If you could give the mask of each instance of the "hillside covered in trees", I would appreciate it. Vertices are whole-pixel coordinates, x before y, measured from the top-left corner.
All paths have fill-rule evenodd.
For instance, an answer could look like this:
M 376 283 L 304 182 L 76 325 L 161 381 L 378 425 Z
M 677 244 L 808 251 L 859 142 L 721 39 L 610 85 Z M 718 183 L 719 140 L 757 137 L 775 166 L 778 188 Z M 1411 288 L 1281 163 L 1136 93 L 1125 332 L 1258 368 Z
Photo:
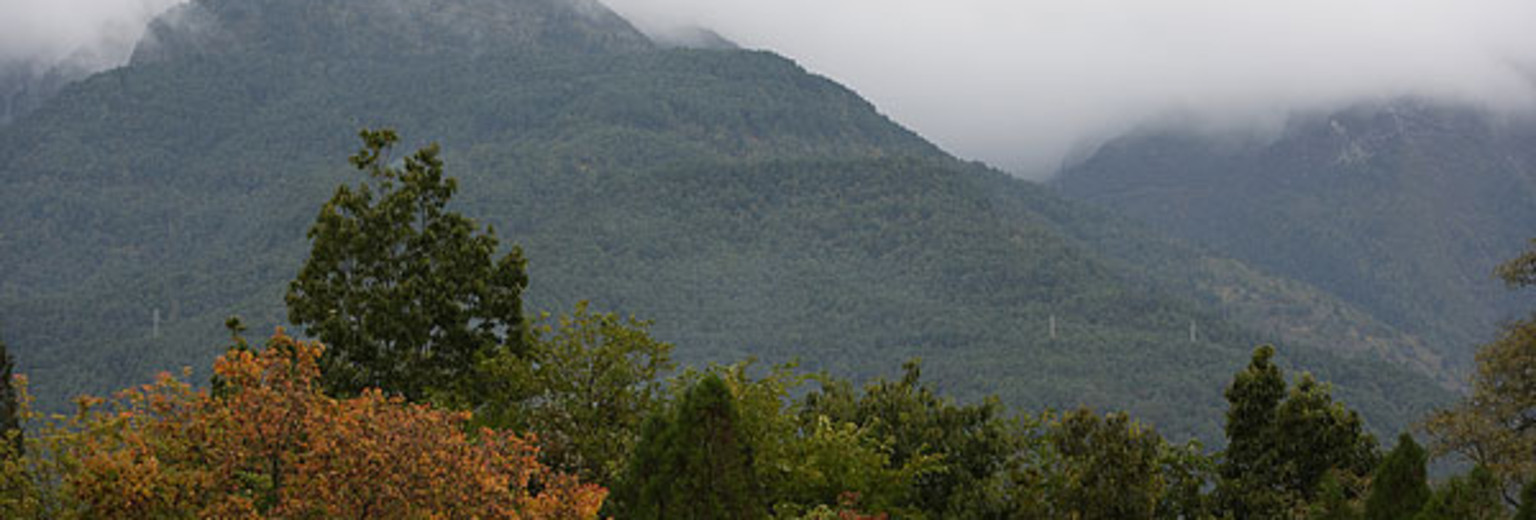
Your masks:
M 45 106 L 0 131 L 0 266 L 0 325 L 45 407 L 60 408 L 69 395 L 120 388 L 172 366 L 207 366 L 226 334 L 219 325 L 234 313 L 257 331 L 287 322 L 282 297 L 308 247 L 303 233 L 333 186 L 348 179 L 338 151 L 353 148 L 346 136 L 363 126 L 393 126 L 409 139 L 436 139 L 461 188 L 454 205 L 521 247 L 528 262 L 528 315 L 571 308 L 578 302 L 655 321 L 655 336 L 676 345 L 675 358 L 688 364 L 800 358 L 806 367 L 862 381 L 919 356 L 936 387 L 968 401 L 995 394 L 1019 410 L 1085 405 L 1130 411 L 1174 439 L 1200 438 L 1219 445 L 1223 377 L 1244 365 L 1253 344 L 1281 344 L 1280 362 L 1330 380 L 1376 432 L 1395 432 L 1450 395 L 1443 375 L 1422 363 L 1422 341 L 1308 285 L 1271 276 L 1054 194 L 1050 189 L 955 159 L 885 117 L 849 90 L 769 52 L 658 46 L 598 4 L 549 0 L 443 2 L 385 8 L 357 0 L 324 2 L 200 0 L 161 17 L 129 65 L 70 85 Z
M 1332 398 L 1331 386 L 1306 373 L 1290 378 L 1274 362 L 1275 348 L 1261 345 L 1225 386 L 1224 449 L 1209 453 L 1197 442 L 1175 444 L 1125 413 L 1070 412 L 1008 413 L 995 399 L 960 405 L 922 379 L 920 362 L 908 362 L 900 379 L 875 379 L 861 388 L 837 377 L 778 366 L 764 372 L 743 364 L 684 370 L 665 380 L 672 347 L 651 337 L 646 323 L 588 311 L 585 304 L 557 320 L 526 320 L 521 296 L 529 281 L 520 249 L 501 253 L 496 234 L 447 206 L 459 187 L 432 145 L 393 161 L 394 131 L 366 131 L 351 163 L 369 179 L 337 188 L 308 230 L 312 248 L 285 296 L 290 320 L 326 344 L 296 341 L 280 330 L 262 347 L 251 346 L 237 317 L 224 323 L 230 336 L 205 388 L 168 374 L 105 399 L 82 395 L 74 415 L 44 419 L 31 409 L 24 376 L 12 377 L 13 359 L 0 342 L 0 513 L 7 518 L 355 517 L 376 518 L 459 517 L 554 519 L 600 518 L 1073 518 L 1094 519 L 1299 518 L 1524 519 L 1536 514 L 1536 438 L 1528 411 L 1536 404 L 1536 320 L 1513 323 L 1479 352 L 1474 395 L 1429 417 L 1423 426 L 1437 455 L 1455 453 L 1476 464 L 1468 473 L 1430 487 L 1424 449 L 1406 432 L 1386 456 L 1357 413 Z M 1535 248 L 1499 266 L 1498 275 L 1513 287 L 1536 286 Z
M 1530 144 L 1536 137 L 1536 121 L 1528 114 L 1503 115 L 1419 98 L 1358 105 L 1334 112 L 1295 115 L 1270 139 L 1224 140 L 1175 131 L 1141 132 L 1115 140 L 1054 181 L 1064 195 L 1120 210 L 1158 231 L 1216 249 L 1266 272 L 1311 284 L 1424 341 L 1419 355 L 1445 372 L 1462 372 L 1473 363 L 1469 346 L 1489 341 L 1498 323 L 1520 316 L 1534 301 L 1527 295 L 1506 291 L 1490 273 L 1495 265 L 1518 253 L 1536 216 L 1536 157 Z

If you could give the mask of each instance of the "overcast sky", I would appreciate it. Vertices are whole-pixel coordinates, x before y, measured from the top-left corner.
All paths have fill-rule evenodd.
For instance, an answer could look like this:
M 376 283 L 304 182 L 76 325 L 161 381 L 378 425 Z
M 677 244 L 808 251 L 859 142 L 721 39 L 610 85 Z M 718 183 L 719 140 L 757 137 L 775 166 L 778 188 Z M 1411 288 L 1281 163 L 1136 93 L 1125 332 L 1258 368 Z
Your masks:
M 1529 110 L 1536 105 L 1536 0 L 604 0 L 647 32 L 666 32 L 681 26 L 707 27 L 744 46 L 777 51 L 862 93 L 889 115 L 959 155 L 1036 177 L 1055 168 L 1069 153 L 1136 126 L 1176 123 L 1213 131 L 1263 132 L 1294 110 L 1324 110 L 1359 101 L 1414 95 L 1471 103 L 1494 110 Z M 0 57 L 61 53 L 104 39 L 116 46 L 151 14 L 180 0 L 0 0 Z

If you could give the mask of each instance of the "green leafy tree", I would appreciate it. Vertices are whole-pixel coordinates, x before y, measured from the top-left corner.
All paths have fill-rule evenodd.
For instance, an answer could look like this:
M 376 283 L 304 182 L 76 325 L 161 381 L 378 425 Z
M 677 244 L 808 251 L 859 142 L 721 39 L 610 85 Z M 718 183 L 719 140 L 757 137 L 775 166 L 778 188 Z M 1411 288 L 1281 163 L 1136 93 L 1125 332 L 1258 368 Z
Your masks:
M 843 384 L 823 374 L 809 375 L 799 372 L 794 364 L 777 365 L 754 377 L 751 361 L 722 367 L 714 367 L 709 371 L 722 379 L 736 398 L 742 435 L 752 451 L 764 501 L 777 517 L 804 515 L 816 510 L 846 507 L 850 498 L 856 498 L 857 509 L 911 518 L 921 512 L 912 507 L 915 489 L 913 483 L 929 472 L 942 470 L 941 456 L 927 455 L 905 459 L 900 465 L 892 463 L 893 446 L 889 438 L 877 435 L 872 427 L 807 411 L 805 399 L 794 399 L 803 385 L 815 379 L 825 384 Z M 678 378 L 679 385 L 703 377 L 703 372 L 687 372 Z
M 820 415 L 866 428 L 890 447 L 890 464 L 900 467 L 917 460 L 939 457 L 940 465 L 935 471 L 924 472 L 914 477 L 911 507 L 931 517 L 977 516 L 996 515 L 1006 505 L 988 497 L 974 494 L 1005 472 L 1007 460 L 1016 452 L 1017 444 L 1001 414 L 1001 406 L 994 398 L 972 405 L 959 405 L 939 394 L 921 380 L 921 362 L 915 360 L 905 363 L 903 377 L 896 381 L 880 380 L 867 385 L 859 395 L 846 382 L 829 382 L 819 391 L 808 395 L 802 413 L 814 416 Z
M 725 382 L 715 374 L 709 374 L 692 386 L 672 410 L 649 418 L 642 428 L 641 438 L 629 467 L 613 494 L 618 517 L 643 520 L 660 519 L 752 519 L 766 515 L 756 480 L 753 455 L 743 438 L 734 398 Z
M 1412 517 L 1415 520 L 1494 520 L 1507 517 L 1507 511 L 1502 498 L 1502 485 L 1491 471 L 1482 466 L 1476 466 L 1469 474 L 1453 478 L 1438 489 L 1418 514 Z
M 1118 413 L 1101 416 L 1085 408 L 1059 415 L 1047 414 L 1045 420 L 1049 445 L 1053 449 L 1058 467 L 1046 470 L 1051 477 L 1046 483 L 1051 492 L 1051 518 L 1103 519 L 1153 519 L 1168 483 L 1163 477 L 1161 463 L 1163 440 L 1154 430 L 1136 424 L 1126 414 Z
M 1307 517 L 1310 520 L 1355 520 L 1361 517 L 1354 505 L 1349 501 L 1345 487 L 1338 477 L 1337 472 L 1328 472 L 1318 484 L 1316 498 Z
M 1471 395 L 1455 406 L 1432 414 L 1424 426 L 1433 439 L 1431 447 L 1437 453 L 1455 452 L 1488 469 L 1509 487 L 1536 479 L 1536 315 L 1508 324 L 1496 340 L 1480 348 L 1476 356 L 1477 370 L 1474 376 Z M 1536 287 L 1536 241 L 1533 248 L 1519 257 L 1499 266 L 1495 272 L 1513 288 Z
M 1292 516 L 1314 498 L 1320 481 L 1331 469 L 1342 472 L 1341 479 L 1363 479 L 1374 467 L 1377 456 L 1375 439 L 1365 432 L 1358 414 L 1333 401 L 1329 388 L 1305 373 L 1287 393 L 1282 371 L 1273 363 L 1274 349 L 1267 345 L 1256 348 L 1249 366 L 1237 374 L 1225 394 L 1229 404 L 1226 428 L 1229 445 L 1220 469 L 1221 479 L 1217 486 L 1217 499 L 1226 512 L 1238 518 L 1275 518 Z
M 670 357 L 671 345 L 654 339 L 649 333 L 650 323 L 609 313 L 591 313 L 586 302 L 580 302 L 571 315 L 561 316 L 552 324 L 547 317 L 533 328 L 529 352 L 521 357 L 507 350 L 483 364 L 491 394 L 476 420 L 491 425 L 539 434 L 542 461 L 555 469 L 577 475 L 585 481 L 609 485 L 616 481 L 631 453 L 645 418 L 662 405 L 664 396 L 660 374 L 672 368 Z
M 445 208 L 457 188 L 456 180 L 445 176 L 437 144 L 430 145 L 405 158 L 401 167 L 390 166 L 390 151 L 399 138 L 393 130 L 362 130 L 363 147 L 350 161 L 369 176 L 369 181 L 354 187 L 342 185 L 324 206 L 307 235 L 314 245 L 297 278 L 290 285 L 286 299 L 291 320 L 328 345 L 323 363 L 326 388 L 341 395 L 353 395 L 372 386 L 414 401 L 436 396 L 471 406 L 480 394 L 475 368 L 481 360 L 504 350 L 519 354 L 527 349 L 521 295 L 527 284 L 524 259 L 518 247 L 497 259 L 498 242 L 492 230 L 481 231 L 472 220 Z
M 1373 475 L 1369 494 L 1365 504 L 1365 519 L 1370 520 L 1394 520 L 1410 518 L 1422 508 L 1432 494 L 1427 479 L 1427 454 L 1411 435 L 1405 433 L 1399 436 L 1397 445 L 1384 459 Z

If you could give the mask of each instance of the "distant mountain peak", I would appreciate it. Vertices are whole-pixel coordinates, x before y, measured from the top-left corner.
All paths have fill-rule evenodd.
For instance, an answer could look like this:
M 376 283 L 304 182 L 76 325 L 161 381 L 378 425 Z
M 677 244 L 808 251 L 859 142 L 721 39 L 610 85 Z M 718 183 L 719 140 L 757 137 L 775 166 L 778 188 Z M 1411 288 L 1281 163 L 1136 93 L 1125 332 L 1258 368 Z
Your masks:
M 135 64 L 236 51 L 299 54 L 369 56 L 546 51 L 597 53 L 652 49 L 655 45 L 631 24 L 596 0 L 196 0 L 171 10 L 154 21 L 132 55 Z

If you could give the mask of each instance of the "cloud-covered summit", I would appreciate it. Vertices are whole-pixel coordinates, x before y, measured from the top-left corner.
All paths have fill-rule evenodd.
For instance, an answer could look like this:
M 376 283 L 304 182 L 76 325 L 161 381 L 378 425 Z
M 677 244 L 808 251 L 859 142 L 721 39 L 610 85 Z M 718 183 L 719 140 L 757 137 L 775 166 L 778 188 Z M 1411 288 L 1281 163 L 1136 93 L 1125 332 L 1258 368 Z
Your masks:
M 1528 111 L 1536 105 L 1536 7 L 1530 0 L 1165 0 L 1152 3 L 1140 0 L 606 0 L 607 4 L 655 37 L 705 27 L 745 47 L 771 49 L 854 88 L 896 119 L 962 156 L 978 159 L 1031 176 L 1047 175 L 1072 153 L 1138 127 L 1181 125 L 1205 131 L 1263 133 L 1296 111 L 1330 110 L 1361 102 L 1406 97 L 1431 98 L 1501 111 Z M 103 68 L 124 62 L 148 19 L 183 0 L 0 0 L 0 61 L 55 62 L 71 55 L 89 56 Z

